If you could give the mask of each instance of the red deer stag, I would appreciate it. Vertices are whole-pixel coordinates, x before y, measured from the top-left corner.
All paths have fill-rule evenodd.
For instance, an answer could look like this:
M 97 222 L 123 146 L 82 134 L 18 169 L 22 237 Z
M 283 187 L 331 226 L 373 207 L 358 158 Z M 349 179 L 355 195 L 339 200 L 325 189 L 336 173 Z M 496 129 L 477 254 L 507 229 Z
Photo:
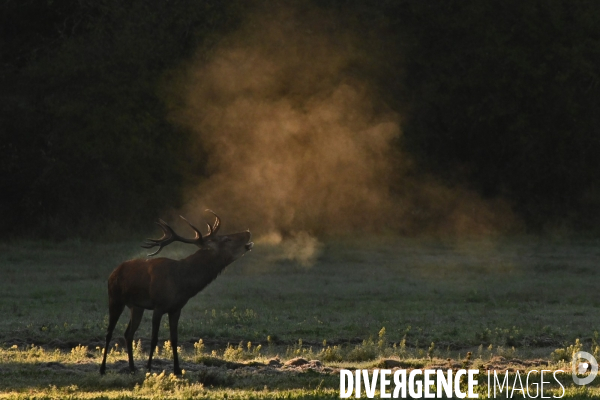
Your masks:
M 208 224 L 208 235 L 203 237 L 199 230 L 182 217 L 195 232 L 195 238 L 189 239 L 178 236 L 171 227 L 161 220 L 157 223 L 165 234 L 159 239 L 148 239 L 143 248 L 159 247 L 157 251 L 148 256 L 154 256 L 171 243 L 177 241 L 196 245 L 201 249 L 183 260 L 174 260 L 166 258 L 146 259 L 138 259 L 127 261 L 118 266 L 111 274 L 108 281 L 109 307 L 109 321 L 100 373 L 105 374 L 107 353 L 114 328 L 126 305 L 131 310 L 131 316 L 125 334 L 130 371 L 135 371 L 132 347 L 133 338 L 142 318 L 145 309 L 153 310 L 151 343 L 147 369 L 151 370 L 153 352 L 157 344 L 159 327 L 163 314 L 167 313 L 169 318 L 170 338 L 173 353 L 175 374 L 181 374 L 177 353 L 178 335 L 178 322 L 182 308 L 188 301 L 216 278 L 227 266 L 253 247 L 250 231 L 220 236 L 216 235 L 221 225 L 219 217 L 210 210 L 205 210 L 215 215 L 216 219 L 212 227 Z

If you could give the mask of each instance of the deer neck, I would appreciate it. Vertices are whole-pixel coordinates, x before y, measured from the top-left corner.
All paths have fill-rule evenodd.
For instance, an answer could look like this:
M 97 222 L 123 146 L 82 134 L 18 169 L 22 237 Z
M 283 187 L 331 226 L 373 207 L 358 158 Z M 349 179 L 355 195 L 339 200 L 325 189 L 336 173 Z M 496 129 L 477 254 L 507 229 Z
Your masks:
M 210 250 L 200 250 L 181 261 L 184 272 L 182 276 L 185 280 L 188 288 L 193 296 L 214 280 L 224 269 L 232 261 L 227 261 L 224 257 Z

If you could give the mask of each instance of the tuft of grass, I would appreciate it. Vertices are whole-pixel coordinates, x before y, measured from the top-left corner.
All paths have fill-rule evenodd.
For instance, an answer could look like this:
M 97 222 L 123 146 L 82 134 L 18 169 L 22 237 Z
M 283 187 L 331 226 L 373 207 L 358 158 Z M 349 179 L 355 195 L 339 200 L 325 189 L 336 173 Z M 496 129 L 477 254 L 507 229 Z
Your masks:
M 565 361 L 570 362 L 572 359 L 574 354 L 582 350 L 582 345 L 578 337 L 575 341 L 575 343 L 564 348 L 559 348 L 554 350 L 551 354 L 551 358 L 555 361 Z
M 86 346 L 79 345 L 71 349 L 70 356 L 73 361 L 81 361 L 87 358 L 88 354 L 88 347 Z
M 177 398 L 193 398 L 202 397 L 205 392 L 203 384 L 198 382 L 193 383 L 187 379 L 185 370 L 183 370 L 181 378 L 172 373 L 167 375 L 165 371 L 158 373 L 146 373 L 144 381 L 140 384 L 136 384 L 133 391 L 134 395 L 150 395 L 154 398 L 158 394 L 173 396 Z
M 340 346 L 327 346 L 318 353 L 317 358 L 318 359 L 324 362 L 340 362 L 344 360 L 344 354 Z
M 243 345 L 243 342 L 240 342 L 237 347 L 235 347 L 228 345 L 223 354 L 223 358 L 228 361 L 238 361 L 253 360 L 261 357 L 261 351 L 262 347 L 261 345 L 253 346 L 251 342 L 247 342 L 246 346 Z

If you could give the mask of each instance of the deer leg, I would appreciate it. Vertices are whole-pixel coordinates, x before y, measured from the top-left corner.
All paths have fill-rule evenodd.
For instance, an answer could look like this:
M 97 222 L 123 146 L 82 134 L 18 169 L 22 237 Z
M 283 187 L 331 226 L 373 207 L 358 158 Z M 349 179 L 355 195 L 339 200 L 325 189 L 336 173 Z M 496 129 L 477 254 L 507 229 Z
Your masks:
M 106 337 L 106 341 L 104 350 L 102 363 L 100 369 L 100 373 L 104 375 L 106 368 L 106 364 L 107 354 L 110 343 L 112 336 L 113 331 L 125 306 L 125 305 L 121 303 L 117 303 L 109 300 L 109 322 Z
M 154 350 L 157 345 L 158 341 L 158 334 L 163 313 L 161 310 L 155 309 L 153 313 L 152 322 L 152 333 L 150 350 L 149 357 L 147 365 L 147 370 L 150 371 L 151 367 L 152 359 Z
M 181 375 L 182 371 L 179 365 L 178 355 L 177 351 L 178 339 L 178 323 L 181 311 L 181 309 L 177 310 L 178 311 L 169 312 L 169 318 L 170 338 L 174 361 L 174 375 Z
M 133 342 L 134 334 L 138 328 L 142 318 L 145 309 L 138 307 L 131 307 L 131 317 L 125 332 L 125 339 L 127 348 L 129 364 L 130 371 L 133 372 L 135 371 L 135 367 L 133 357 Z

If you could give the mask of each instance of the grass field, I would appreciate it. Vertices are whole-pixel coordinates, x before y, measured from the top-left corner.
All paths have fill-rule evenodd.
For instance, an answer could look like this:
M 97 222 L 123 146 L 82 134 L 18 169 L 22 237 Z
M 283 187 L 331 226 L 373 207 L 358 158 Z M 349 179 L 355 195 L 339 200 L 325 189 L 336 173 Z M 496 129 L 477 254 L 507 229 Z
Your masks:
M 129 316 L 125 312 L 115 332 L 106 376 L 100 377 L 98 370 L 107 322 L 106 278 L 122 260 L 145 255 L 138 242 L 114 243 L 20 241 L 0 245 L 0 397 L 75 398 L 339 398 L 339 368 L 371 368 L 388 364 L 413 369 L 429 366 L 493 368 L 524 371 L 543 368 L 567 370 L 561 379 L 567 388 L 565 398 L 600 397 L 599 380 L 584 389 L 573 386 L 568 362 L 577 339 L 582 349 L 600 356 L 596 331 L 600 331 L 599 240 L 519 237 L 493 240 L 423 240 L 381 237 L 326 240 L 319 246 L 312 263 L 295 261 L 289 247 L 258 242 L 253 251 L 232 265 L 183 309 L 179 327 L 185 374 L 181 379 L 169 375 L 172 370 L 166 317 L 159 336 L 160 352 L 150 376 L 143 368 L 149 344 L 151 315 L 148 311 L 136 335 L 136 374 L 127 374 L 122 335 Z M 192 249 L 174 245 L 163 251 L 167 257 L 181 258 Z M 304 365 L 285 365 L 298 356 L 311 362 Z

